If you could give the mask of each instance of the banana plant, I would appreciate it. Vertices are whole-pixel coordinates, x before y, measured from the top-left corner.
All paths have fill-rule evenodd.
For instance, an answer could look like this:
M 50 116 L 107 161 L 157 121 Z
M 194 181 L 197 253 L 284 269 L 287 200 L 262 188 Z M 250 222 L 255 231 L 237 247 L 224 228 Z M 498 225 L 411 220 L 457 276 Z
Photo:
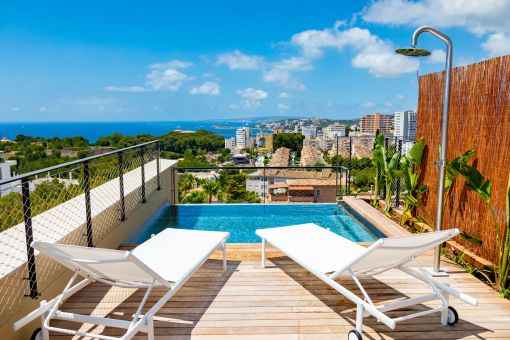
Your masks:
M 399 159 L 399 152 L 395 153 L 392 157 L 388 157 L 386 149 L 384 146 L 384 135 L 377 130 L 373 151 L 373 164 L 381 166 L 382 178 L 384 181 L 386 198 L 385 207 L 383 212 L 386 216 L 391 217 L 389 213 L 395 197 L 392 195 L 398 180 L 403 174 L 403 170 L 398 169 Z M 376 191 L 378 188 L 379 182 L 378 184 L 376 180 Z M 377 202 L 377 196 L 373 199 Z
M 491 202 L 491 196 L 492 182 L 484 177 L 478 170 L 462 162 L 452 162 L 451 166 L 456 171 L 466 180 L 466 187 L 475 193 L 484 200 L 490 210 L 495 225 L 497 237 L 498 249 L 498 257 L 497 262 L 492 258 L 484 246 L 483 242 L 476 233 L 470 234 L 465 231 L 459 235 L 469 242 L 481 248 L 486 253 L 493 265 L 495 277 L 495 282 L 500 292 L 501 296 L 508 297 L 510 290 L 507 289 L 507 279 L 509 271 L 510 239 L 510 234 L 509 230 L 510 224 L 510 176 L 508 182 L 506 196 L 506 225 L 507 227 L 502 236 Z
M 400 223 L 403 226 L 407 220 L 411 218 L 411 211 L 414 206 L 408 203 L 404 197 L 405 196 L 407 197 L 407 201 L 412 201 L 411 197 L 412 198 L 419 198 L 415 196 L 416 192 L 416 188 L 418 184 L 418 179 L 419 175 L 417 169 L 421 162 L 424 150 L 425 144 L 425 137 L 421 137 L 415 144 L 411 149 L 408 156 L 403 156 L 401 159 L 401 168 L 403 172 L 404 180 L 404 184 L 407 194 L 403 195 L 404 204 L 404 208 Z
M 412 220 L 416 222 L 424 223 L 434 230 L 435 228 L 433 221 L 431 217 L 425 209 L 423 208 L 421 200 L 421 196 L 428 190 L 428 186 L 424 185 L 419 187 L 416 191 L 416 194 L 414 195 L 409 192 L 401 196 L 409 211 L 405 211 L 402 217 L 406 220 L 403 221 Z M 422 216 L 412 216 L 411 212 L 414 208 L 419 208 L 424 212 L 427 217 L 427 219 Z
M 459 172 L 451 165 L 456 163 L 467 164 L 474 155 L 476 150 L 467 150 L 463 155 L 452 160 L 452 163 L 445 159 L 445 188 L 443 208 L 443 214 L 446 207 L 446 205 L 450 195 L 450 191 L 455 181 L 459 174 Z M 441 146 L 439 150 L 441 153 Z

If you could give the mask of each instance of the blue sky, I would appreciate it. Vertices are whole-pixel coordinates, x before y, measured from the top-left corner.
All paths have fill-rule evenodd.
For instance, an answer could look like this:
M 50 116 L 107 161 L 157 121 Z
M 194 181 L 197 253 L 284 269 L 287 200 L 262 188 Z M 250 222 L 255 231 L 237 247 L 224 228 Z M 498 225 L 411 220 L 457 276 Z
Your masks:
M 430 25 L 442 30 L 454 41 L 454 67 L 510 53 L 510 0 L 428 0 L 424 1 L 380 0 L 376 1 L 257 1 L 136 2 L 132 1 L 42 2 L 13 1 L 0 3 L 0 121 L 130 121 L 193 120 L 282 115 L 348 119 L 375 112 L 387 113 L 417 108 L 417 72 L 422 75 L 444 69 L 444 43 L 428 34 L 420 36 L 418 47 L 434 51 L 430 58 L 408 58 L 395 55 L 393 49 L 409 46 L 413 31 L 419 26 Z

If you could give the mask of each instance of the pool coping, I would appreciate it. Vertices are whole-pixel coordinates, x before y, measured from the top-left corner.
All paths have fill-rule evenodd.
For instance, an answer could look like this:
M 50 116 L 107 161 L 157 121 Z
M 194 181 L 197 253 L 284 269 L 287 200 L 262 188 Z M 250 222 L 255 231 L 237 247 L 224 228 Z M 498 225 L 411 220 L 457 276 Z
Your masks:
M 357 212 L 367 220 L 376 228 L 388 237 L 393 237 L 411 235 L 411 232 L 402 227 L 387 217 L 362 199 L 355 198 L 350 196 L 344 196 L 344 202 Z
M 144 221 L 140 227 L 123 243 L 127 244 L 130 244 L 135 242 L 151 224 L 161 213 L 169 204 L 169 200 L 166 200 L 150 215 L 148 219 Z

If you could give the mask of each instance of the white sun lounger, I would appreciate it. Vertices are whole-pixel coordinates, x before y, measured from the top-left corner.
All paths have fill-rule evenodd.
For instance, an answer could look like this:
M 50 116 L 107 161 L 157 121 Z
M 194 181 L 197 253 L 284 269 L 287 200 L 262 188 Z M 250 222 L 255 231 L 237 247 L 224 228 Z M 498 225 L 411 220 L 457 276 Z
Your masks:
M 226 271 L 226 241 L 230 236 L 228 232 L 201 231 L 176 229 L 166 229 L 160 233 L 131 251 L 124 251 L 35 242 L 31 243 L 35 249 L 74 271 L 74 275 L 61 294 L 46 304 L 45 300 L 38 309 L 14 324 L 12 329 L 15 331 L 37 318 L 41 318 L 42 328 L 39 338 L 49 340 L 49 331 L 108 340 L 120 339 L 125 340 L 130 339 L 140 331 L 148 333 L 149 340 L 154 340 L 154 328 L 153 317 L 159 310 L 205 261 L 217 250 L 223 250 L 223 270 Z M 118 287 L 131 288 L 149 288 L 131 321 L 96 317 L 58 311 L 58 309 L 63 300 L 69 297 L 89 283 L 97 281 Z M 126 333 L 120 338 L 52 327 L 48 324 L 51 319 L 57 319 L 126 329 Z M 144 315 L 139 317 L 143 307 L 153 287 L 165 287 L 169 291 Z M 71 285 L 78 275 L 84 276 L 84 280 L 72 287 Z
M 363 317 L 372 315 L 392 329 L 394 329 L 397 322 L 436 312 L 441 312 L 441 323 L 445 325 L 458 322 L 458 316 L 455 310 L 449 306 L 449 294 L 476 307 L 477 300 L 449 287 L 447 283 L 442 284 L 430 278 L 415 258 L 458 234 L 460 230 L 456 229 L 406 236 L 380 239 L 367 248 L 360 245 L 314 224 L 313 223 L 292 226 L 257 230 L 256 234 L 262 238 L 262 267 L 265 268 L 265 251 L 266 243 L 272 245 L 346 297 L 357 305 L 356 328 L 349 333 L 349 340 L 356 340 L 361 339 Z M 431 294 L 382 305 L 375 306 L 357 278 L 367 278 L 391 269 L 397 269 L 430 285 L 432 289 Z M 443 302 L 440 307 L 392 319 L 387 316 L 385 312 L 427 302 L 438 298 Z M 351 276 L 363 294 L 365 299 L 360 298 L 334 280 L 341 276 Z M 411 261 L 418 267 L 419 272 L 403 265 Z

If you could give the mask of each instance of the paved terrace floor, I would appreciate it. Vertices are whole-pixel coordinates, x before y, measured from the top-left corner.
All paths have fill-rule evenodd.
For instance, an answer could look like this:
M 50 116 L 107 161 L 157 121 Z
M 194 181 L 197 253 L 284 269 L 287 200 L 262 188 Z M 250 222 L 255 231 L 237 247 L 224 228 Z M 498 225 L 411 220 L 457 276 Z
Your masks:
M 217 253 L 203 265 L 160 311 L 155 317 L 156 339 L 173 340 L 189 339 L 210 340 L 228 339 L 237 340 L 271 339 L 286 340 L 310 340 L 347 339 L 347 332 L 354 329 L 355 319 L 354 304 L 287 257 L 273 248 L 267 250 L 267 269 L 262 269 L 260 264 L 261 244 L 228 244 L 228 273 L 222 273 L 221 251 Z M 394 331 L 370 317 L 364 320 L 364 339 L 510 339 L 510 302 L 499 298 L 498 294 L 464 271 L 443 262 L 442 266 L 451 276 L 442 280 L 449 282 L 452 286 L 478 299 L 480 305 L 476 308 L 451 297 L 451 303 L 459 313 L 460 321 L 454 326 L 441 326 L 438 313 L 398 323 Z M 125 290 L 94 282 L 73 296 L 61 307 L 64 311 L 131 320 L 146 290 Z M 374 279 L 366 279 L 361 282 L 376 304 L 403 299 L 432 292 L 428 285 L 396 270 L 379 275 Z M 392 317 L 428 309 L 439 305 L 439 300 L 388 313 Z M 122 330 L 86 325 L 80 329 L 112 336 L 120 335 Z M 361 297 L 361 292 L 351 279 L 340 279 L 341 283 Z M 146 305 L 145 312 L 163 295 L 161 290 L 152 293 Z M 429 252 L 418 259 L 422 266 L 432 266 L 433 254 Z M 79 328 L 79 324 L 61 321 L 52 321 L 53 325 Z M 52 333 L 52 339 L 70 339 L 73 337 Z M 118 249 L 131 250 L 135 245 L 123 245 Z M 147 339 L 146 333 L 140 333 L 134 339 Z

